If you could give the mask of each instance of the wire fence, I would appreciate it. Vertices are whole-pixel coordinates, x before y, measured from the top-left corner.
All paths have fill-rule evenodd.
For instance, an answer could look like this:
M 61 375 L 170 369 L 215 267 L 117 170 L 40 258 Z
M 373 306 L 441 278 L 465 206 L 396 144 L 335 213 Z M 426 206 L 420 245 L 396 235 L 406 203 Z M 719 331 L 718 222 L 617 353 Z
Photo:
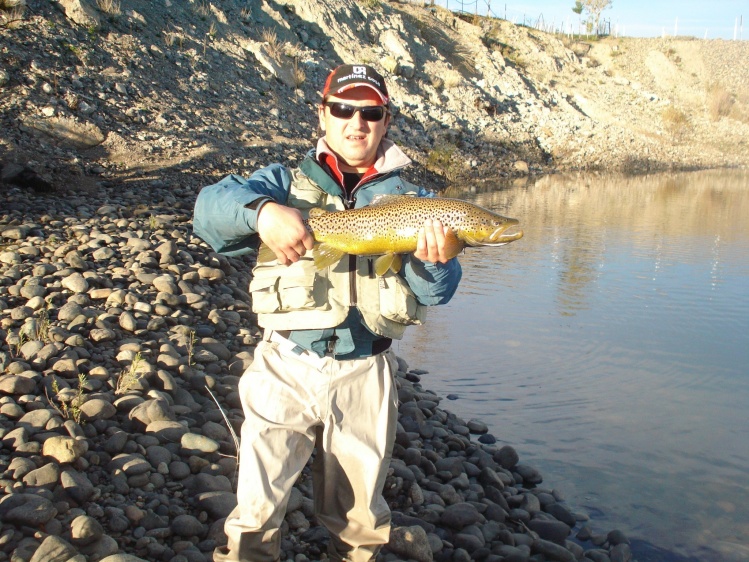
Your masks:
M 533 14 L 514 9 L 506 3 L 489 0 L 398 0 L 404 2 L 428 6 L 439 6 L 454 12 L 507 20 L 517 24 L 551 33 L 557 33 L 571 35 L 611 35 L 611 20 L 601 20 L 596 30 L 588 29 L 587 21 L 581 17 L 573 15 L 562 21 L 547 20 L 543 14 Z

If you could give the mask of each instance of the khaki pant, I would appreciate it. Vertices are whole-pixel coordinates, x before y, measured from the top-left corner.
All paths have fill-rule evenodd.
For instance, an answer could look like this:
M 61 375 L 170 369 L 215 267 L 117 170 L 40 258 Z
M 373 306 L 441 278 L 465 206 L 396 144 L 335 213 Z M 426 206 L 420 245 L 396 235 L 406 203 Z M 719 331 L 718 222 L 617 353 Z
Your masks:
M 245 418 L 241 431 L 238 492 L 238 505 L 227 519 L 225 527 L 229 545 L 214 554 L 214 562 L 278 562 L 280 553 L 280 529 L 292 487 L 316 446 L 317 450 L 312 468 L 315 516 L 330 532 L 329 552 L 332 560 L 359 562 L 373 560 L 383 544 L 388 543 L 390 528 L 390 512 L 382 493 L 392 451 L 397 417 L 397 396 L 393 381 L 396 358 L 391 350 L 363 359 L 340 361 L 307 353 L 295 354 L 286 339 L 258 343 L 253 363 L 242 376 L 239 387 Z

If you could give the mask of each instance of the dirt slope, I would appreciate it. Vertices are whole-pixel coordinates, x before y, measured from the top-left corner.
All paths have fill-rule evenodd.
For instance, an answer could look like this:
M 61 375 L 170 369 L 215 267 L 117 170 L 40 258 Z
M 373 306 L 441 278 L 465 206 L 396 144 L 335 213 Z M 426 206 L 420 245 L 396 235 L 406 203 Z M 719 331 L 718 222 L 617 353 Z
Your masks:
M 116 11 L 86 0 L 28 1 L 22 20 L 0 28 L 0 157 L 6 181 L 11 181 L 24 166 L 50 185 L 82 188 L 148 180 L 171 181 L 195 188 L 228 173 L 249 174 L 256 166 L 275 161 L 294 164 L 316 136 L 316 104 L 320 85 L 331 68 L 345 61 L 364 61 L 380 67 L 388 76 L 396 112 L 391 134 L 419 164 L 413 172 L 435 189 L 454 181 L 573 168 L 636 171 L 660 169 L 744 165 L 748 162 L 749 110 L 747 68 L 749 42 L 707 41 L 683 39 L 610 39 L 588 43 L 574 43 L 501 20 L 463 19 L 443 9 L 391 2 L 331 0 L 145 2 L 121 0 Z

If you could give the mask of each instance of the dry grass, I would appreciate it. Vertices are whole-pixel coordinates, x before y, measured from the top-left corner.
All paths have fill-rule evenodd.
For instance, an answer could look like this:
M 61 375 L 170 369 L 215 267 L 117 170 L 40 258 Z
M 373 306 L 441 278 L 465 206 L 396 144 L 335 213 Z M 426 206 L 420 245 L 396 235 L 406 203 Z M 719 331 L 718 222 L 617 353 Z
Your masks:
M 669 106 L 661 112 L 661 117 L 664 127 L 672 136 L 674 140 L 679 140 L 685 136 L 691 129 L 691 123 L 687 114 L 673 106 Z
M 210 37 L 214 38 L 217 36 L 218 32 L 218 25 L 216 21 L 212 21 L 209 27 L 208 34 Z
M 25 10 L 26 4 L 25 0 L 0 0 L 0 28 L 14 29 L 18 27 L 23 19 L 23 15 Z
M 211 8 L 210 3 L 206 0 L 198 0 L 194 5 L 193 10 L 203 19 L 205 19 L 211 15 Z
M 294 57 L 292 68 L 292 75 L 294 83 L 296 88 L 300 88 L 304 83 L 306 79 L 306 74 L 303 67 L 300 64 L 298 59 Z
M 119 0 L 97 0 L 97 5 L 100 10 L 105 13 L 111 16 L 120 16 L 122 12 L 121 11 L 121 6 Z
M 23 8 L 26 4 L 26 0 L 0 0 L 0 11 L 10 11 L 17 8 Z
M 744 123 L 749 123 L 749 89 L 745 89 L 736 96 L 736 101 L 731 112 L 731 117 Z
M 444 73 L 443 79 L 444 87 L 448 89 L 454 88 L 458 86 L 462 83 L 463 79 L 462 75 L 458 72 L 454 70 L 449 70 Z
M 277 62 L 281 61 L 283 55 L 284 47 L 283 43 L 279 40 L 275 30 L 268 28 L 264 28 L 262 32 L 262 41 L 266 44 L 268 55 Z
M 710 116 L 713 121 L 717 121 L 724 117 L 729 116 L 735 103 L 735 98 L 726 88 L 719 84 L 712 84 L 708 90 L 708 111 Z
M 184 45 L 184 35 L 178 32 L 174 31 L 163 31 L 165 45 L 172 48 L 175 44 L 180 49 L 182 49 Z

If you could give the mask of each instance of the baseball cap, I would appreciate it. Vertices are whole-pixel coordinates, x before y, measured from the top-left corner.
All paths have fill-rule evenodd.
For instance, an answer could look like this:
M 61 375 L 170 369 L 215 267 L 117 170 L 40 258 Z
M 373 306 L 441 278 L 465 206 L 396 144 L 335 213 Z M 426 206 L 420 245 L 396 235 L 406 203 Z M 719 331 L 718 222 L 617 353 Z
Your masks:
M 345 64 L 337 67 L 330 73 L 325 83 L 323 91 L 323 98 L 340 93 L 351 88 L 363 86 L 368 87 L 377 93 L 381 99 L 384 105 L 388 105 L 389 97 L 384 78 L 373 68 L 367 65 L 359 64 Z

